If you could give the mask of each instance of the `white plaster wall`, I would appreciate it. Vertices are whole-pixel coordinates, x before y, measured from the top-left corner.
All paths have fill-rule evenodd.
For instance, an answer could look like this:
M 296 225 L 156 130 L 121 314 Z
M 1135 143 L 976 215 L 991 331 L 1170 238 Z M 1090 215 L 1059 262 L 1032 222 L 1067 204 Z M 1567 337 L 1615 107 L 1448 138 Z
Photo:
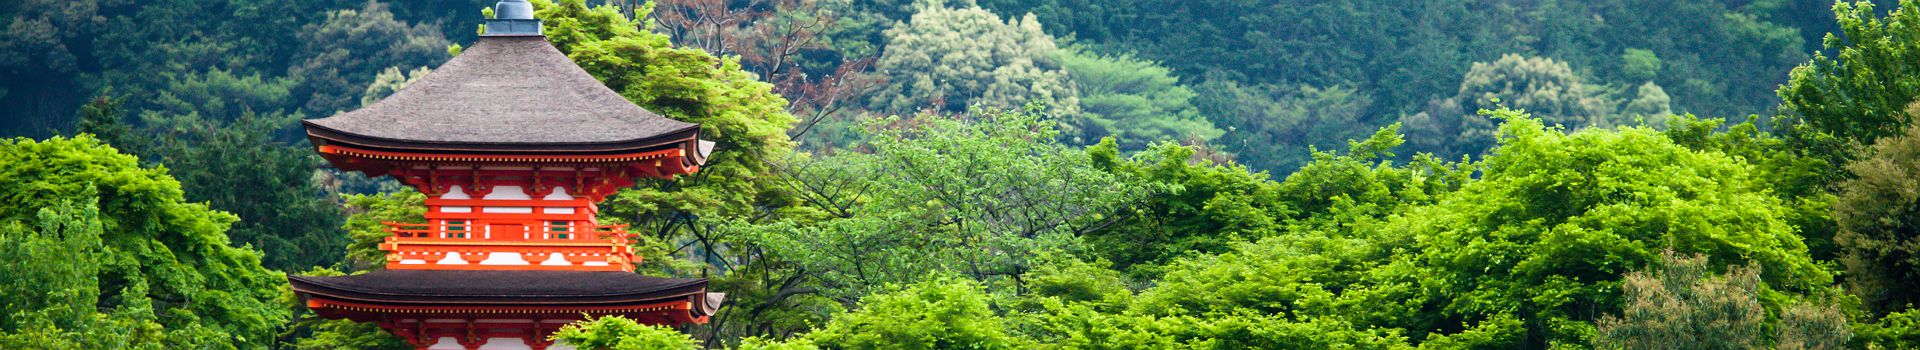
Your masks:
M 441 199 L 460 200 L 471 199 L 470 195 L 464 192 L 462 186 L 450 186 L 448 192 L 438 197 Z M 463 206 L 446 206 L 440 208 L 440 212 L 451 213 L 468 213 L 472 212 L 472 208 Z
M 526 200 L 533 199 L 526 193 L 525 189 L 519 186 L 507 185 L 495 186 L 493 191 L 486 195 L 483 199 L 508 200 Z
M 464 191 L 462 186 L 454 185 L 456 186 L 450 186 L 448 192 L 439 197 L 442 199 L 471 199 L 471 197 Z
M 544 199 L 549 200 L 569 200 L 574 199 L 566 190 L 564 187 L 556 187 L 553 192 L 544 197 Z

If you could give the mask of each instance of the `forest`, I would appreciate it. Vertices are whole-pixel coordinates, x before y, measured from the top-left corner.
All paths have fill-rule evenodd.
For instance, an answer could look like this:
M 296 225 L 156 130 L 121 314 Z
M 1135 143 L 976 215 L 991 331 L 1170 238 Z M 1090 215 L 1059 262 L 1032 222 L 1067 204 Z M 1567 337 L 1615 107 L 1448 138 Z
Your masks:
M 706 324 L 662 328 L 611 317 L 571 325 L 554 337 L 586 349 L 1920 349 L 1920 109 L 1920 0 L 1647 0 L 531 0 L 553 46 L 627 100 L 672 119 L 697 123 L 719 149 L 697 174 L 642 182 L 600 202 L 600 219 L 632 226 L 643 275 L 706 278 L 727 302 Z M 403 89 L 475 42 L 495 0 L 12 0 L 0 6 L 0 257 L 0 349 L 412 349 L 372 324 L 319 318 L 296 301 L 285 276 L 357 274 L 384 268 L 385 221 L 422 221 L 424 195 L 393 180 L 336 170 L 314 152 L 299 121 L 354 110 Z

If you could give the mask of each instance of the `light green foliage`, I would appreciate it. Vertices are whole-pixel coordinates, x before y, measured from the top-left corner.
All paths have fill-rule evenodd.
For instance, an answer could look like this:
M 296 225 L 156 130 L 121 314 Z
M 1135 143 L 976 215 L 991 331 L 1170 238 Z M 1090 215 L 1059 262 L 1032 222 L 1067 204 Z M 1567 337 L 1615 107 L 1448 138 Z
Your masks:
M 1154 193 L 1124 207 L 1114 214 L 1119 221 L 1109 227 L 1082 235 L 1094 255 L 1113 261 L 1120 269 L 1150 269 L 1185 253 L 1222 253 L 1235 242 L 1253 240 L 1273 234 L 1294 210 L 1279 198 L 1279 184 L 1267 179 L 1264 173 L 1253 173 L 1241 166 L 1212 164 L 1208 161 L 1194 161 L 1194 149 L 1169 143 L 1158 144 L 1130 159 L 1122 159 L 1116 143 L 1110 138 L 1087 149 L 1095 165 L 1137 182 Z
M 2 289 L 12 292 L 70 291 L 70 297 L 83 299 L 96 294 L 99 301 L 74 300 L 106 316 L 77 315 L 70 310 L 64 315 L 50 315 L 52 324 L 80 325 L 67 331 L 83 331 L 78 318 L 94 318 L 98 327 L 84 331 L 102 339 L 126 335 L 136 341 L 163 341 L 167 348 L 265 347 L 273 338 L 275 328 L 288 319 L 288 311 L 276 302 L 286 292 L 283 275 L 261 267 L 259 252 L 229 246 L 225 231 L 236 217 L 185 201 L 179 185 L 163 168 L 141 168 L 134 159 L 85 136 L 44 140 L 15 139 L 0 141 L 0 197 L 8 205 L 0 206 L 0 222 L 7 222 L 10 239 L 22 239 L 22 245 L 82 249 L 74 252 L 14 251 L 34 257 L 38 261 L 12 260 L 19 267 L 49 279 L 5 278 L 6 283 L 79 283 L 64 285 L 23 285 Z M 60 329 L 39 328 L 47 341 L 58 341 Z M 34 222 L 40 229 L 37 234 L 25 234 L 21 222 Z M 44 245 L 71 240 L 81 246 Z M 81 265 L 48 270 L 53 263 Z M 75 208 L 98 207 L 97 221 L 91 210 Z M 20 311 L 8 306 L 8 314 Z
M 1154 275 L 1159 266 L 1183 255 L 1223 253 L 1238 243 L 1254 241 L 1293 229 L 1334 228 L 1374 220 L 1416 205 L 1426 204 L 1467 182 L 1474 169 L 1471 164 L 1452 164 L 1425 155 L 1404 166 L 1392 165 L 1390 150 L 1401 144 L 1397 126 L 1388 126 L 1365 140 L 1350 140 L 1347 154 L 1314 151 L 1314 160 L 1279 183 L 1243 167 L 1194 161 L 1192 148 L 1164 144 L 1125 160 L 1117 159 L 1118 152 L 1108 142 L 1088 148 L 1095 164 L 1140 182 L 1141 186 L 1156 192 L 1120 210 L 1116 224 L 1082 235 L 1091 252 L 1138 276 Z
M 1666 248 L 1728 261 L 1753 260 L 1760 270 L 1759 304 L 1776 311 L 1789 293 L 1819 290 L 1832 283 L 1832 275 L 1813 262 L 1783 217 L 1783 205 L 1754 179 L 1754 167 L 1722 153 L 1688 150 L 1647 128 L 1595 129 L 1566 135 L 1512 110 L 1492 112 L 1504 121 L 1501 144 L 1479 168 L 1482 178 L 1468 181 L 1469 167 L 1382 167 L 1371 178 L 1350 160 L 1326 159 L 1326 165 L 1310 165 L 1287 180 L 1330 190 L 1292 201 L 1306 217 L 1283 232 L 1219 255 L 1194 257 L 1174 264 L 1154 287 L 1141 292 L 1128 309 L 1133 315 L 1152 315 L 1162 322 L 1187 317 L 1227 321 L 1237 316 L 1317 328 L 1329 334 L 1347 334 L 1339 344 L 1393 344 L 1405 341 L 1431 348 L 1579 346 L 1598 334 L 1591 321 L 1622 306 L 1620 285 L 1626 273 L 1650 264 Z M 1389 131 L 1351 146 L 1353 158 L 1375 155 L 1397 142 Z M 1427 178 L 1440 179 L 1430 184 L 1395 188 L 1392 184 Z M 1297 200 L 1325 197 L 1337 200 L 1316 202 Z
M 670 327 L 641 324 L 622 316 L 606 316 L 567 325 L 556 332 L 551 339 L 585 350 L 650 350 L 699 349 L 698 341 Z
M 1318 87 L 1302 85 L 1243 85 L 1224 78 L 1212 77 L 1196 87 L 1200 94 L 1195 100 L 1202 114 L 1225 131 L 1214 143 L 1234 154 L 1234 160 L 1257 171 L 1266 171 L 1276 175 L 1285 174 L 1312 160 L 1310 148 L 1339 149 L 1345 140 L 1362 137 L 1375 128 L 1370 122 L 1371 115 L 1378 113 L 1372 96 L 1351 87 Z
M 797 338 L 781 341 L 755 337 L 742 338 L 741 345 L 731 348 L 737 350 L 818 350 L 819 346 L 815 345 L 812 341 L 804 338 Z
M 431 68 L 423 66 L 408 72 L 403 72 L 397 67 L 389 67 L 378 74 L 362 93 L 360 100 L 360 106 L 369 105 L 394 93 L 431 72 Z
M 99 283 L 95 278 L 101 267 L 100 262 L 90 259 L 73 259 L 74 256 L 101 253 L 99 212 L 90 205 L 77 209 L 71 203 L 41 209 L 31 222 L 13 221 L 0 228 L 0 258 L 10 262 L 0 267 L 0 312 L 6 316 L 0 319 L 0 348 L 161 348 L 169 334 L 160 325 L 153 323 L 152 310 L 136 306 L 105 310 L 94 308 L 100 297 Z
M 419 67 L 444 61 L 449 43 L 441 32 L 425 24 L 410 25 L 395 19 L 387 4 L 370 1 L 360 8 L 329 11 L 324 21 L 307 25 L 299 30 L 301 40 L 305 43 L 299 55 L 303 62 L 289 68 L 288 75 L 303 79 L 299 94 L 310 98 L 301 110 L 317 116 L 353 109 L 362 103 L 362 88 L 368 86 L 376 76 L 369 73 L 388 67 Z
M 934 278 L 891 291 L 863 297 L 861 308 L 849 312 L 836 314 L 832 320 L 806 337 L 824 349 L 1012 349 L 1024 347 L 1022 340 L 1010 335 L 1002 319 L 989 307 L 990 298 L 977 283 L 968 280 L 949 278 Z
M 1153 62 L 1141 60 L 1127 55 L 1108 56 L 1081 49 L 1061 50 L 1059 60 L 1080 95 L 1081 119 L 1076 119 L 1073 128 L 1078 133 L 1067 136 L 1076 143 L 1090 143 L 1104 136 L 1111 136 L 1120 141 L 1120 147 L 1127 151 L 1137 151 L 1154 142 L 1206 143 L 1223 133 L 1206 119 L 1201 117 L 1192 102 L 1197 95 L 1193 90 L 1181 85 L 1168 69 Z
M 1840 196 L 1833 204 L 1834 218 L 1840 229 L 1833 239 L 1840 249 L 1840 260 L 1846 268 L 1850 290 L 1861 297 L 1875 312 L 1890 312 L 1906 309 L 1920 303 L 1920 252 L 1920 207 L 1920 163 L 1920 125 L 1908 127 L 1904 134 L 1881 139 L 1845 168 L 1857 177 L 1840 183 Z
M 1091 263 L 1067 256 L 1044 256 L 1034 269 L 1022 277 L 1023 286 L 1036 296 L 1054 298 L 1067 302 L 1120 304 L 1132 295 L 1132 291 L 1128 289 L 1119 273 L 1100 264 Z
M 1469 181 L 1477 169 L 1475 164 L 1450 162 L 1424 154 L 1414 156 L 1408 164 L 1395 167 L 1391 160 L 1396 153 L 1392 152 L 1406 141 L 1399 133 L 1401 125 L 1395 124 L 1381 128 L 1366 139 L 1347 141 L 1347 154 L 1313 151 L 1313 160 L 1285 178 L 1279 189 L 1280 199 L 1296 209 L 1288 223 L 1295 226 L 1320 227 L 1344 225 L 1401 212 L 1415 205 L 1434 203 L 1442 195 L 1456 190 Z
M 733 227 L 742 238 L 770 254 L 793 262 L 836 290 L 822 291 L 847 301 L 887 283 L 911 283 L 936 270 L 956 271 L 983 281 L 1026 273 L 1037 253 L 1065 248 L 1076 235 L 1105 226 L 1108 211 L 1144 193 L 1118 176 L 1095 168 L 1087 155 L 1059 144 L 1050 125 L 1033 112 L 980 112 L 971 121 L 933 116 L 891 121 L 902 126 L 881 129 L 872 138 L 873 154 L 840 154 L 816 160 L 801 159 L 785 165 L 797 187 L 809 183 L 834 183 L 834 188 L 801 194 L 829 217 L 820 221 L 792 220 L 762 225 Z
M 1839 31 L 1828 35 L 1823 43 L 1825 51 L 1816 51 L 1811 61 L 1793 69 L 1789 81 L 1777 91 L 1794 118 L 1785 127 L 1803 150 L 1837 163 L 1848 161 L 1852 145 L 1867 145 L 1882 137 L 1900 134 L 1914 117 L 1903 112 L 1905 107 L 1920 97 L 1920 1 L 1901 1 L 1898 7 L 1882 19 L 1871 2 L 1837 2 L 1832 9 L 1839 23 Z
M 392 236 L 385 222 L 413 223 L 425 223 L 425 196 L 416 191 L 405 191 L 363 195 L 345 195 L 347 216 L 343 225 L 349 240 L 345 248 L 346 254 L 341 264 L 346 271 L 366 271 L 384 269 L 386 262 L 386 253 L 378 249 L 379 244 L 384 243 L 386 238 Z
M 1629 48 L 1624 50 L 1620 57 L 1621 63 L 1621 72 L 1626 78 L 1641 81 L 1651 80 L 1658 76 L 1661 69 L 1662 64 L 1658 56 L 1652 51 L 1643 49 Z
M 1859 324 L 1852 330 L 1857 334 L 1852 344 L 1854 348 L 1876 349 L 1907 349 L 1920 348 L 1920 309 L 1908 309 L 1903 311 L 1890 313 L 1884 317 L 1880 318 L 1878 322 Z
M 1566 322 L 1587 322 L 1597 317 L 1594 311 L 1618 308 L 1618 284 L 1624 274 L 1652 262 L 1661 248 L 1704 255 L 1715 261 L 1754 260 L 1769 291 L 1810 291 L 1832 283 L 1832 276 L 1808 257 L 1805 246 L 1782 217 L 1783 205 L 1753 179 L 1754 167 L 1724 154 L 1687 150 L 1647 128 L 1623 128 L 1616 131 L 1589 130 L 1565 135 L 1517 112 L 1502 110 L 1494 114 L 1509 121 L 1501 129 L 1501 144 L 1484 164 L 1482 177 L 1433 207 L 1415 209 L 1387 227 L 1413 242 L 1414 261 L 1423 262 L 1417 276 L 1398 276 L 1393 280 L 1421 285 L 1441 313 L 1440 323 L 1509 313 L 1538 321 L 1528 325 L 1529 339 L 1581 343 L 1584 331 L 1554 326 Z
M 1826 183 L 1831 180 L 1832 168 L 1827 161 L 1795 151 L 1788 139 L 1761 131 L 1754 117 L 1742 123 L 1721 127 L 1725 122 L 1720 119 L 1702 119 L 1688 114 L 1671 118 L 1665 135 L 1679 145 L 1702 152 L 1717 152 L 1742 159 L 1755 166 L 1755 174 L 1786 206 L 1785 219 L 1797 228 L 1813 257 L 1820 260 L 1831 260 L 1837 257 L 1837 249 L 1833 243 L 1835 233 L 1838 229 L 1833 219 L 1831 206 L 1836 197 L 1828 191 Z
M 1037 102 L 1069 116 L 1079 103 L 1067 72 L 1062 69 L 1053 37 L 1042 31 L 1037 19 L 1031 15 L 1002 22 L 1001 17 L 979 7 L 950 8 L 940 1 L 922 3 L 909 21 L 897 24 L 885 31 L 886 47 L 874 68 L 887 78 L 886 85 L 871 98 L 870 109 L 891 113 L 910 113 L 922 110 L 951 113 L 963 112 L 974 106 L 994 108 L 1014 108 Z

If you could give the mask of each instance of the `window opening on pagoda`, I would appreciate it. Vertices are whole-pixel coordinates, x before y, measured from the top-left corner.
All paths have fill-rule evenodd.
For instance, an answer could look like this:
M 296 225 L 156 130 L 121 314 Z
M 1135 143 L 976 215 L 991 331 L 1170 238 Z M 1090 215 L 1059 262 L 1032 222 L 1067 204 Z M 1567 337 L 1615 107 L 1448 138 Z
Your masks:
M 468 231 L 465 220 L 446 220 L 444 232 L 442 234 L 442 238 L 468 238 Z
M 567 221 L 549 221 L 549 230 L 551 238 L 556 239 L 571 239 L 571 222 Z

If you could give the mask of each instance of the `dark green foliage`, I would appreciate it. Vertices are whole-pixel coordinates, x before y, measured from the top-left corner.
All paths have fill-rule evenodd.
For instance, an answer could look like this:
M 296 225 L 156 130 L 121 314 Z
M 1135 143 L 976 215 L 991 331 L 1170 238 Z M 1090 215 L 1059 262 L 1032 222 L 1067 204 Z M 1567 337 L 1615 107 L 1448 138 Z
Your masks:
M 85 136 L 40 141 L 17 139 L 0 141 L 0 198 L 9 205 L 0 206 L 0 220 L 10 227 L 9 239 L 23 239 L 22 245 L 63 243 L 46 248 L 79 249 L 60 253 L 57 261 L 50 252 L 17 251 L 34 260 L 11 260 L 40 277 L 6 278 L 7 283 L 50 283 L 6 288 L 14 299 L 13 292 L 65 291 L 106 315 L 96 316 L 69 313 L 44 315 L 54 326 L 71 325 L 68 331 L 101 332 L 87 337 L 112 338 L 123 334 L 134 338 L 112 341 L 159 342 L 165 347 L 264 347 L 273 339 L 274 329 L 288 318 L 287 309 L 276 304 L 287 288 L 281 274 L 261 267 L 259 252 L 229 246 L 225 231 L 236 217 L 185 201 L 179 184 L 162 168 L 141 168 L 134 159 Z M 59 329 L 42 327 L 34 332 L 47 332 L 49 341 L 64 337 Z M 27 221 L 40 227 L 39 233 L 22 235 Z M 78 318 L 92 318 L 100 328 L 90 329 Z M 68 264 L 80 264 L 51 270 L 44 269 Z M 97 294 L 97 302 L 84 299 Z M 97 216 L 88 208 L 98 207 Z M 9 308 L 8 313 L 25 311 Z
M 146 123 L 151 126 L 146 135 L 164 135 L 143 146 L 151 151 L 153 160 L 179 170 L 174 172 L 190 200 L 203 201 L 212 207 L 230 212 L 240 217 L 229 233 L 235 245 L 246 245 L 261 251 L 264 265 L 281 271 L 296 271 L 317 266 L 329 266 L 338 261 L 347 240 L 340 228 L 341 216 L 338 206 L 314 180 L 320 161 L 307 147 L 283 144 L 273 141 L 273 135 L 297 121 L 295 117 L 246 113 L 231 122 L 202 119 L 196 114 L 174 116 L 148 115 Z
M 1308 86 L 1245 85 L 1225 79 L 1211 79 L 1195 88 L 1201 94 L 1194 100 L 1202 114 L 1225 132 L 1213 142 L 1232 154 L 1236 161 L 1253 169 L 1279 175 L 1291 171 L 1312 159 L 1312 149 L 1339 149 L 1345 140 L 1362 137 L 1373 128 L 1371 117 L 1378 112 L 1372 97 L 1355 89 L 1337 86 L 1324 88 Z
M 1507 53 L 1549 57 L 1592 72 L 1582 75 L 1635 86 L 1646 82 L 1644 66 L 1630 69 L 1620 61 L 1626 49 L 1644 50 L 1660 58 L 1659 73 L 1651 81 L 1670 90 L 1679 111 L 1733 116 L 1764 111 L 1774 102 L 1772 91 L 1785 78 L 1777 74 L 1806 59 L 1803 35 L 1817 38 L 1830 20 L 1823 13 L 1786 10 L 1805 3 L 1754 2 L 1745 8 L 1719 1 L 1678 2 L 1633 0 L 1536 2 L 1427 0 L 1419 1 L 1368 0 L 1364 1 L 1084 0 L 982 0 L 982 5 L 1003 15 L 1036 14 L 1049 33 L 1113 52 L 1136 52 L 1141 58 L 1164 63 L 1189 81 L 1217 72 L 1242 83 L 1352 87 L 1386 107 L 1375 118 L 1392 118 L 1394 112 L 1412 113 L 1430 98 L 1450 96 L 1471 62 L 1492 61 Z M 1783 26 L 1779 23 L 1822 25 L 1818 28 Z
M 374 73 L 389 67 L 421 67 L 447 60 L 446 49 L 450 43 L 436 28 L 418 24 L 412 25 L 396 20 L 384 3 L 369 1 L 359 8 L 329 11 L 324 21 L 300 27 L 298 38 L 303 44 L 297 56 L 304 59 L 289 68 L 288 75 L 303 80 L 295 94 L 309 98 L 300 110 L 315 116 L 322 116 L 359 107 L 363 89 L 376 77 Z
M 1200 115 L 1193 103 L 1196 93 L 1183 85 L 1164 68 L 1155 63 L 1124 56 L 1106 56 L 1081 50 L 1066 50 L 1061 52 L 1060 62 L 1080 95 L 1079 102 L 1083 117 L 1074 120 L 1073 128 L 1079 134 L 1065 136 L 1077 143 L 1090 143 L 1104 135 L 1116 138 L 1124 151 L 1138 151 L 1155 142 L 1205 143 L 1221 135 L 1221 131 Z
M 1920 162 L 1920 126 L 1910 126 L 1904 134 L 1881 139 L 1857 160 L 1845 166 L 1856 178 L 1840 183 L 1841 194 L 1833 205 L 1834 217 L 1840 228 L 1833 241 L 1841 248 L 1840 260 L 1846 267 L 1850 289 L 1864 300 L 1874 311 L 1883 313 L 1904 310 L 1920 303 L 1920 245 L 1920 192 Z

